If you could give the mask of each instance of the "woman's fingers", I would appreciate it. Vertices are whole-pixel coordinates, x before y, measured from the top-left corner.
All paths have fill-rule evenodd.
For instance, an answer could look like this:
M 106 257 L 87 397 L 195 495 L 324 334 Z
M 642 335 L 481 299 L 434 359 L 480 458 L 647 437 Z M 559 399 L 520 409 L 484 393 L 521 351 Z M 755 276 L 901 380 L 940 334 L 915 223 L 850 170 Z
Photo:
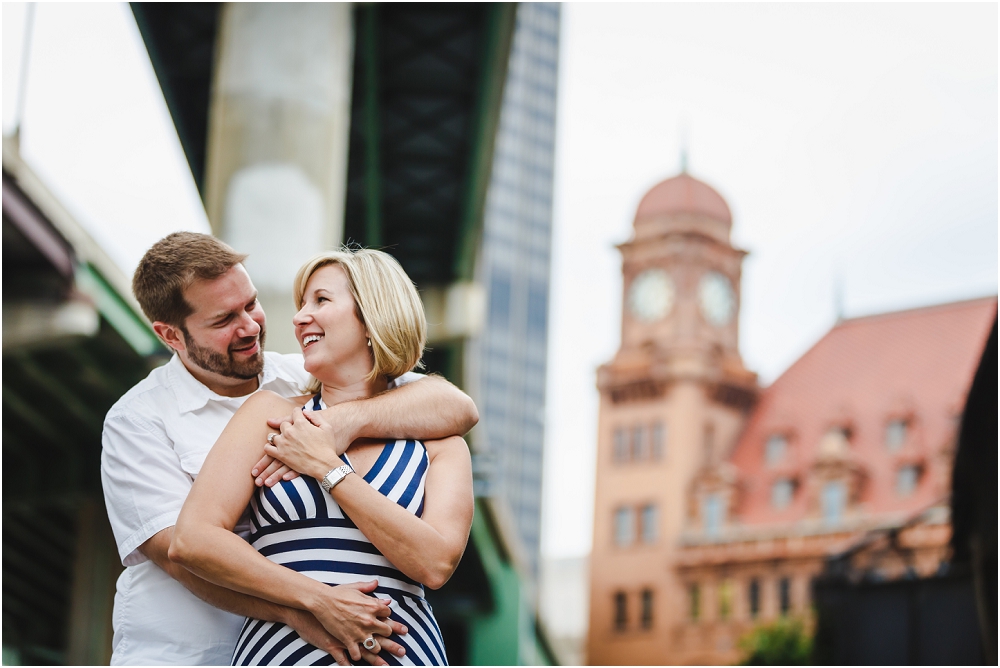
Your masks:
M 290 480 L 298 476 L 298 473 L 294 471 L 287 466 L 282 464 L 279 468 L 269 475 L 265 483 L 270 487 L 284 480 Z
M 396 656 L 400 657 L 404 656 L 406 652 L 403 646 L 389 638 L 377 638 L 381 647 L 382 651 L 386 651 Z
M 287 468 L 281 461 L 272 458 L 272 460 L 257 476 L 255 482 L 258 487 L 265 484 L 270 487 L 279 479 L 273 476 L 274 474 L 283 468 L 287 470 Z
M 363 650 L 362 653 L 364 660 L 373 666 L 388 666 L 387 662 L 378 655 L 371 652 L 367 650 Z
M 394 620 L 390 619 L 386 619 L 386 621 L 392 629 L 394 634 L 401 636 L 408 634 L 408 628 L 403 624 Z
M 334 658 L 337 664 L 343 666 L 350 666 L 351 664 L 348 658 L 347 651 L 341 648 L 337 648 L 330 651 L 330 653 Z

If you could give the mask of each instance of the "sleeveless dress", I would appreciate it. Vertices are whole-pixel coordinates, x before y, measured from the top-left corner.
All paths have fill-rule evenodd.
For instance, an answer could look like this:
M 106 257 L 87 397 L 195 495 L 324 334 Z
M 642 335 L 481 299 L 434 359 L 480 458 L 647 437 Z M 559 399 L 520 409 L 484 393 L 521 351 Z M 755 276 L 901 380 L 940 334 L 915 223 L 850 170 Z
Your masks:
M 338 585 L 379 579 L 375 596 L 391 599 L 391 618 L 407 626 L 406 636 L 391 635 L 391 639 L 406 648 L 406 655 L 400 658 L 384 650 L 378 655 L 391 665 L 448 665 L 441 633 L 430 606 L 425 599 L 423 586 L 402 573 L 372 544 L 314 478 L 301 476 L 296 479 L 256 490 L 250 504 L 251 531 L 248 541 L 268 559 L 329 585 Z M 232 665 L 332 665 L 336 662 L 331 655 L 302 640 L 292 628 L 280 623 L 246 618 L 233 655 Z M 388 441 L 364 481 L 418 517 L 422 515 L 428 456 L 421 442 L 410 440 Z M 325 407 L 317 394 L 311 408 L 318 410 Z

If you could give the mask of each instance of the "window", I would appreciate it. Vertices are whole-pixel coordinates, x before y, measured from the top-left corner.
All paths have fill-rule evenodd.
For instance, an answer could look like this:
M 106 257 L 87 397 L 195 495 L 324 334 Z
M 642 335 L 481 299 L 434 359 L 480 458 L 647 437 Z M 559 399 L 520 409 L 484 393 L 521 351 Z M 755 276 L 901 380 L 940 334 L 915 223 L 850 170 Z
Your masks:
M 846 454 L 849 448 L 851 435 L 851 430 L 846 427 L 834 427 L 827 430 L 821 438 L 819 445 L 819 449 L 821 457 L 840 457 Z
M 546 331 L 547 319 L 548 290 L 546 284 L 541 283 L 534 281 L 530 281 L 528 295 L 528 328 L 532 333 L 544 335 Z
M 896 479 L 896 490 L 898 495 L 903 496 L 908 496 L 913 493 L 916 488 L 919 478 L 919 470 L 917 466 L 911 465 L 901 467 L 897 472 Z
M 724 580 L 719 587 L 719 616 L 722 621 L 726 621 L 730 618 L 732 611 L 732 585 L 730 580 Z
M 509 324 L 511 292 L 511 278 L 509 272 L 501 269 L 495 269 L 491 278 L 489 301 L 489 319 L 491 324 L 501 328 L 506 328 Z
M 767 465 L 772 466 L 780 462 L 785 456 L 787 448 L 787 440 L 785 436 L 781 435 L 773 435 L 768 438 L 765 447 L 765 460 Z
M 651 503 L 642 507 L 640 520 L 642 541 L 647 544 L 651 544 L 655 543 L 657 539 L 658 519 L 657 507 Z
M 821 504 L 823 520 L 827 526 L 831 526 L 841 523 L 846 501 L 846 487 L 843 481 L 829 481 L 823 485 L 821 493 Z
M 641 593 L 641 602 L 642 608 L 641 613 L 641 625 L 643 629 L 651 629 L 653 626 L 653 600 L 654 602 L 653 591 L 650 589 L 644 589 Z
M 626 429 L 620 427 L 615 429 L 614 436 L 614 461 L 617 463 L 624 463 L 628 461 L 629 457 L 628 433 Z
M 632 457 L 633 461 L 643 461 L 645 458 L 645 429 L 641 426 L 637 426 L 633 428 L 632 439 Z
M 750 581 L 749 585 L 748 594 L 749 612 L 751 619 L 756 619 L 760 613 L 760 582 L 756 577 Z
M 895 451 L 900 449 L 905 443 L 907 434 L 907 424 L 906 420 L 898 419 L 889 422 L 886 427 L 885 434 L 885 444 L 890 451 Z
M 721 533 L 725 512 L 723 495 L 719 493 L 713 493 L 706 495 L 703 499 L 702 516 L 704 532 L 709 537 L 718 537 Z
M 618 546 L 623 547 L 631 545 L 635 537 L 633 510 L 628 507 L 620 507 L 615 512 L 614 528 L 615 532 L 615 541 Z
M 780 579 L 778 583 L 778 593 L 780 614 L 783 616 L 787 615 L 791 608 L 791 582 L 790 578 L 786 577 Z
M 659 461 L 665 456 L 666 442 L 666 426 L 661 422 L 657 422 L 652 427 L 651 433 L 652 435 L 652 460 Z
M 790 504 L 794 493 L 794 485 L 792 481 L 788 479 L 779 479 L 772 485 L 771 492 L 771 505 L 777 509 L 784 509 Z
M 624 631 L 627 627 L 627 596 L 625 592 L 619 591 L 614 594 L 614 607 L 615 611 L 614 620 L 614 626 L 616 631 Z
M 700 586 L 696 583 L 692 583 L 689 588 L 689 613 L 692 621 L 698 621 L 700 617 Z

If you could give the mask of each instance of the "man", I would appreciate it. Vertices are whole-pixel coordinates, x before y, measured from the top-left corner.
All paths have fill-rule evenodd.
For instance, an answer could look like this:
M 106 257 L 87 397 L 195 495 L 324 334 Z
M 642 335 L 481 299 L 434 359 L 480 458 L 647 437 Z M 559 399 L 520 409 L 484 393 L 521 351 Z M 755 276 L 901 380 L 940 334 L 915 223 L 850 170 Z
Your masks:
M 249 395 L 263 388 L 287 397 L 301 395 L 308 380 L 300 356 L 263 352 L 267 321 L 240 254 L 209 235 L 180 232 L 158 241 L 141 260 L 133 279 L 133 292 L 160 339 L 176 353 L 167 364 L 154 370 L 114 405 L 106 417 L 103 436 L 102 477 L 108 512 L 125 571 L 119 579 L 113 615 L 113 665 L 144 664 L 228 665 L 244 617 L 283 622 L 296 629 L 304 639 L 346 661 L 342 646 L 307 611 L 290 609 L 209 583 L 170 561 L 167 554 L 177 516 L 208 452 L 232 416 Z M 393 383 L 398 387 L 373 398 L 339 404 L 324 411 L 325 420 L 338 427 L 335 439 L 343 444 L 360 437 L 391 436 L 428 439 L 466 433 L 479 419 L 472 401 L 444 379 L 409 374 Z M 332 588 L 326 605 L 348 618 L 361 609 L 379 619 L 385 634 L 405 631 L 393 622 L 386 623 L 388 608 L 367 594 L 375 587 L 372 583 Z M 253 470 L 259 484 L 273 483 L 288 471 L 281 463 L 264 460 Z M 397 646 L 384 637 L 380 646 L 393 652 Z M 368 662 L 383 664 L 380 658 L 366 652 Z M 361 656 L 356 646 L 350 652 L 355 661 Z

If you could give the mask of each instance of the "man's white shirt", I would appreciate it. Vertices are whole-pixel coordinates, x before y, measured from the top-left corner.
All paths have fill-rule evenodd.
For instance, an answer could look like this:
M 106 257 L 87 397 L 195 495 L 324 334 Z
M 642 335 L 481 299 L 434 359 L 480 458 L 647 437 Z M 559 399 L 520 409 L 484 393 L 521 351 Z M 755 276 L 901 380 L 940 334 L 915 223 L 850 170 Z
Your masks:
M 189 373 L 176 354 L 168 363 L 156 369 L 121 398 L 108 413 L 103 430 L 102 480 L 109 518 L 125 570 L 118 580 L 113 617 L 114 631 L 112 665 L 228 665 L 244 618 L 218 609 L 203 602 L 137 550 L 156 533 L 175 524 L 190 489 L 211 447 L 248 396 L 231 398 L 215 394 Z M 265 363 L 258 387 L 288 397 L 301 396 L 311 377 L 304 371 L 302 356 L 265 352 Z M 422 377 L 410 372 L 394 382 L 399 385 Z

